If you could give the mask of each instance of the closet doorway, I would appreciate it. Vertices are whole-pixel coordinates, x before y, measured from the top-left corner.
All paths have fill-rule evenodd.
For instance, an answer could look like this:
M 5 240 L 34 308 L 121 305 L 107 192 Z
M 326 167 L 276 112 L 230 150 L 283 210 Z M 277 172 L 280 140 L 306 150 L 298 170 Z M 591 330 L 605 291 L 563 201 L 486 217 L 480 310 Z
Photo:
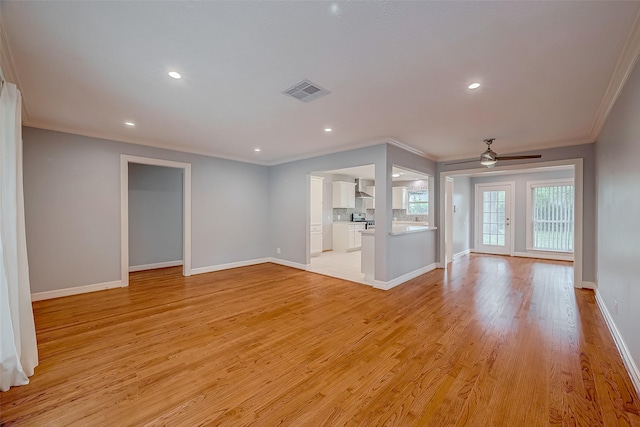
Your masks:
M 141 170 L 141 165 L 156 166 L 179 169 L 182 176 L 182 256 L 181 263 L 183 267 L 183 276 L 191 276 L 191 164 L 159 159 L 122 155 L 121 160 L 121 278 L 123 286 L 128 286 L 129 281 L 130 261 L 137 263 L 143 262 L 138 269 L 147 268 L 157 268 L 162 267 L 161 263 L 145 263 L 139 254 L 130 252 L 130 220 L 138 223 L 145 220 L 139 217 L 145 209 L 142 205 L 151 201 L 144 202 L 138 201 L 131 205 L 129 199 L 130 193 L 129 188 L 130 168 L 137 171 Z M 135 208 L 134 213 L 130 212 L 130 206 Z M 131 254 L 138 260 L 130 260 Z M 150 222 L 156 219 L 148 218 Z

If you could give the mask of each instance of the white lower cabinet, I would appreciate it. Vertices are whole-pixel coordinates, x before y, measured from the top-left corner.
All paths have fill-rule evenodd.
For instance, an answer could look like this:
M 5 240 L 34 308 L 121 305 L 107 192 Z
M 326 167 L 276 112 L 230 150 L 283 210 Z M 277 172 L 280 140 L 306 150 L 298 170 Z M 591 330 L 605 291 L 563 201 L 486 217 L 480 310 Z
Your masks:
M 338 222 L 334 222 L 332 227 L 333 231 L 332 233 L 333 237 L 333 251 L 346 252 L 360 249 L 362 240 L 361 231 L 366 229 L 366 225 L 360 223 Z

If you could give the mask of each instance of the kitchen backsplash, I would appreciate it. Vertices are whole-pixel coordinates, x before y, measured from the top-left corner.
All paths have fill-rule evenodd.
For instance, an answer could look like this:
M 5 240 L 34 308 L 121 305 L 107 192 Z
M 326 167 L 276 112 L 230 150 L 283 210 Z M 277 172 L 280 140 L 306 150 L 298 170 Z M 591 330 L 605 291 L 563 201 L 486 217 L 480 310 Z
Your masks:
M 408 215 L 405 209 L 392 209 L 394 221 L 416 221 L 425 222 L 429 220 L 428 215 Z
M 365 199 L 356 198 L 355 203 L 355 208 L 333 208 L 333 222 L 347 222 L 351 221 L 352 215 L 354 213 L 365 213 L 367 220 L 374 220 L 374 209 L 365 209 Z M 338 216 L 340 217 L 338 220 Z

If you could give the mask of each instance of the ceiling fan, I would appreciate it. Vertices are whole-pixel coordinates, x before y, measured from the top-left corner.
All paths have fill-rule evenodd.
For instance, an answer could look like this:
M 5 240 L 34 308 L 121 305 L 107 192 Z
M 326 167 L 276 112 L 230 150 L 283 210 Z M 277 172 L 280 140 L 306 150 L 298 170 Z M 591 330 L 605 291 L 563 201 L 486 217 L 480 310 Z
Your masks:
M 483 141 L 487 144 L 487 149 L 481 154 L 480 159 L 480 164 L 489 168 L 494 167 L 498 160 L 513 160 L 530 159 L 534 159 L 541 158 L 541 155 L 532 155 L 510 156 L 499 156 L 491 150 L 491 145 L 495 140 L 495 138 L 488 138 Z M 467 160 L 463 161 L 448 163 L 445 165 L 451 165 L 474 162 L 478 160 Z

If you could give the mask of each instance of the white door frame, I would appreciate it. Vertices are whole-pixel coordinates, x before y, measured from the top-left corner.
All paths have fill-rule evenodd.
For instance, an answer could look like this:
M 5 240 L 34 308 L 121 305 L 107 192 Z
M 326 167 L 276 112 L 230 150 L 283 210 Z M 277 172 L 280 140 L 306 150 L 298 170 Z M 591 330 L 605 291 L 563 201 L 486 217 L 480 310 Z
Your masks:
M 516 171 L 527 169 L 558 166 L 565 166 L 569 165 L 574 167 L 575 193 L 575 208 L 574 263 L 574 287 L 578 288 L 582 288 L 583 284 L 582 276 L 583 261 L 583 158 L 578 158 L 544 162 L 535 162 L 516 165 L 498 166 L 492 169 L 492 171 Z M 439 178 L 439 238 L 438 257 L 441 261 L 438 263 L 438 267 L 445 268 L 444 260 L 445 256 L 445 249 L 444 245 L 446 224 L 445 223 L 444 198 L 446 177 L 453 177 L 459 175 L 466 175 L 487 172 L 487 168 L 475 168 L 473 169 L 447 171 L 441 172 Z
M 151 165 L 183 169 L 184 173 L 183 186 L 183 276 L 191 276 L 191 164 L 160 159 L 126 155 L 122 154 L 121 157 L 121 228 L 121 279 L 122 287 L 129 286 L 129 200 L 128 187 L 129 165 L 131 163 Z
M 445 237 L 445 250 L 444 254 L 445 258 L 444 262 L 446 266 L 453 260 L 453 211 L 454 202 L 453 204 L 454 186 L 454 178 L 448 176 L 445 180 L 445 222 L 447 223 Z M 451 193 L 447 199 L 448 192 L 446 183 L 451 183 Z
M 509 200 L 509 206 L 506 206 L 506 210 L 509 220 L 509 256 L 513 256 L 515 251 L 515 230 L 516 226 L 515 215 L 515 181 L 506 181 L 502 182 L 482 183 L 475 184 L 474 192 L 475 196 L 474 217 L 474 249 L 478 252 L 479 238 L 482 233 L 478 232 L 481 228 L 480 211 L 479 191 L 484 187 L 489 187 L 504 186 L 509 187 L 510 191 Z

